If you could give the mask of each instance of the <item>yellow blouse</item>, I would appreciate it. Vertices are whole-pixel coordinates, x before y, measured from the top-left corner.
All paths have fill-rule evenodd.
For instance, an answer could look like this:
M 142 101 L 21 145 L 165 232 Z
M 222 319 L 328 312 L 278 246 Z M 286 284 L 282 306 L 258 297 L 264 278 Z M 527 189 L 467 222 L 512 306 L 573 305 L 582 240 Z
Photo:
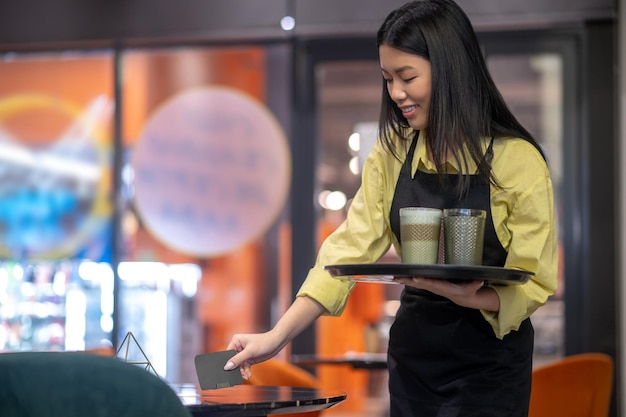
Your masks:
M 536 274 L 524 285 L 493 286 L 500 299 L 500 312 L 481 311 L 499 339 L 514 330 L 552 295 L 556 289 L 558 260 L 557 239 L 552 183 L 547 165 L 541 155 L 530 143 L 518 138 L 499 138 L 494 141 L 492 169 L 502 188 L 491 187 L 490 194 L 492 216 L 497 235 L 504 249 L 508 252 L 505 267 L 530 271 Z M 402 252 L 399 243 L 391 228 L 389 213 L 402 163 L 396 159 L 377 142 L 364 163 L 361 186 L 354 197 L 345 221 L 322 244 L 314 266 L 309 272 L 297 295 L 311 297 L 324 306 L 328 315 L 340 315 L 356 282 L 333 278 L 323 268 L 324 264 L 375 263 L 394 245 L 398 255 Z M 427 157 L 423 131 L 416 146 L 412 169 L 435 173 L 435 166 Z M 458 172 L 459 167 L 452 161 L 448 161 L 447 173 Z M 470 172 L 476 172 L 476 165 L 470 165 Z M 485 150 L 489 139 L 484 139 Z

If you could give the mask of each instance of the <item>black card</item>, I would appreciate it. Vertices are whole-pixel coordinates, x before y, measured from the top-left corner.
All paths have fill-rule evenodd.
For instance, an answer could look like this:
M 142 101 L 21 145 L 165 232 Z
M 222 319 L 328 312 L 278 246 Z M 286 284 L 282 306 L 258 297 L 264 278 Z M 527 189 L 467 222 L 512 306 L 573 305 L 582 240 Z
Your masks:
M 224 371 L 224 367 L 228 360 L 236 354 L 236 350 L 222 351 L 197 355 L 195 358 L 195 367 L 199 383 L 202 390 L 224 388 L 242 384 L 243 380 L 239 367 L 229 371 Z

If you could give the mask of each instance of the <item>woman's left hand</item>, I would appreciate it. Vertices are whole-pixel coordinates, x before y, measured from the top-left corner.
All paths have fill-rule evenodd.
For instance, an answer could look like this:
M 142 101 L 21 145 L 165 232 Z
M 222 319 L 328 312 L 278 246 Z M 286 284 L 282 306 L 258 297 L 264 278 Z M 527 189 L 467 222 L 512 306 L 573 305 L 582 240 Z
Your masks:
M 496 292 L 491 288 L 484 286 L 484 281 L 480 280 L 476 280 L 459 283 L 452 282 L 448 280 L 432 279 L 422 277 L 404 278 L 396 278 L 396 281 L 408 286 L 429 291 L 440 296 L 447 298 L 458 305 L 470 308 L 481 309 L 491 311 L 499 311 L 499 298 Z

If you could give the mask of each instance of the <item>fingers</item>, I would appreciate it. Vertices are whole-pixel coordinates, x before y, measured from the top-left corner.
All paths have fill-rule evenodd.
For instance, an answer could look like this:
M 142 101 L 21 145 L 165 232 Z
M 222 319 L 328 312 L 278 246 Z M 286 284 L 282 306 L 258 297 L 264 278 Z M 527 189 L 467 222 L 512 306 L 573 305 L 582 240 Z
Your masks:
M 226 371 L 232 370 L 241 365 L 248 359 L 248 355 L 245 351 L 245 342 L 242 335 L 234 335 L 227 347 L 227 350 L 235 350 L 237 353 L 229 359 L 229 361 L 225 364 L 224 369 Z M 249 364 L 248 367 L 249 370 Z
M 429 291 L 455 301 L 454 300 L 460 297 L 473 297 L 480 288 L 484 285 L 484 281 L 480 280 L 465 281 L 453 282 L 448 280 L 424 278 L 425 277 L 414 277 L 412 278 L 404 278 L 398 279 L 398 281 L 408 286 Z
M 228 371 L 233 370 L 239 367 L 241 374 L 244 379 L 249 379 L 252 374 L 251 369 L 252 364 L 257 363 L 260 359 L 257 353 L 256 343 L 252 343 L 257 335 L 241 335 L 234 335 L 228 346 L 228 349 L 235 350 L 237 353 L 230 358 L 224 366 L 223 370 Z
M 485 281 L 481 280 L 476 280 L 471 282 L 476 286 L 476 289 L 480 289 L 485 283 Z
M 225 365 L 223 369 L 225 371 L 229 371 L 234 369 L 238 366 L 231 360 L 229 360 Z
M 243 378 L 247 380 L 248 379 L 252 376 L 251 367 L 247 362 L 243 364 L 242 364 L 240 368 L 241 374 Z
M 229 361 L 225 364 L 224 369 L 226 371 L 232 370 L 241 365 L 245 362 L 245 358 L 244 358 L 242 353 L 238 353 L 229 359 Z
M 405 285 L 412 285 L 414 282 L 414 278 L 408 277 L 398 277 L 394 280 Z
M 242 340 L 244 335 L 235 334 L 232 338 L 228 345 L 226 349 L 229 350 L 234 350 L 237 352 L 241 352 L 245 347 L 245 342 Z
M 226 371 L 234 370 L 239 366 L 242 377 L 247 380 L 252 375 L 251 370 L 251 365 L 245 361 L 238 365 L 238 358 L 233 357 L 226 363 L 223 369 Z
M 248 379 L 251 374 L 251 366 L 268 359 L 277 353 L 276 343 L 270 335 L 270 333 L 263 333 L 259 334 L 235 334 L 228 345 L 227 349 L 236 351 L 236 354 L 231 357 L 225 364 L 223 370 L 230 371 L 239 367 L 243 378 Z

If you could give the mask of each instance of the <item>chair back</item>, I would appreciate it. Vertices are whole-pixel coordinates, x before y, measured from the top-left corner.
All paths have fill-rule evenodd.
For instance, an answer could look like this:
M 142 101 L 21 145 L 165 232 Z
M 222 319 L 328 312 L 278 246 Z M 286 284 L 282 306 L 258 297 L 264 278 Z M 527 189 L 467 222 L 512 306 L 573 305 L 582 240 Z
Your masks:
M 614 375 L 614 361 L 609 355 L 598 353 L 585 353 L 566 357 L 555 362 L 536 368 L 533 372 L 529 417 L 552 417 L 557 416 L 580 417 L 607 417 L 609 412 Z
M 282 386 L 313 388 L 317 388 L 319 384 L 315 376 L 303 369 L 289 362 L 279 359 L 273 358 L 254 365 L 251 367 L 252 375 L 248 380 L 244 380 L 244 384 L 255 385 Z
M 190 413 L 185 407 L 171 388 L 157 376 L 139 367 L 113 357 L 80 352 L 18 352 L 0 354 L 0 417 L 82 417 L 86 416 L 109 417 L 190 417 Z

